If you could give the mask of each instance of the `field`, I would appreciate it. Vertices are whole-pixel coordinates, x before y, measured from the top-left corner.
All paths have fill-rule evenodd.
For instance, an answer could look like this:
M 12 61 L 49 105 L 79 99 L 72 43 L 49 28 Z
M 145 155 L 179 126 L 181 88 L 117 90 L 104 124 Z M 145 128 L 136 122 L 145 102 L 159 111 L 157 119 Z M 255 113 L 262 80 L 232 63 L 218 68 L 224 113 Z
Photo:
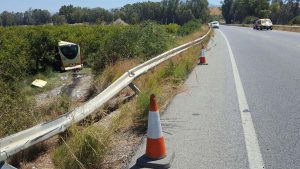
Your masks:
M 91 68 L 93 75 L 100 75 L 107 66 L 115 64 L 117 61 L 127 59 L 135 59 L 141 62 L 150 58 L 176 45 L 173 40 L 176 38 L 189 34 L 197 30 L 201 24 L 196 21 L 190 21 L 185 26 L 181 26 L 175 24 L 165 25 L 159 25 L 152 22 L 146 22 L 140 25 L 120 26 L 75 25 L 51 26 L 32 26 L 0 28 L 0 86 L 2 90 L 0 92 L 0 98 L 1 118 L 3 119 L 0 123 L 0 138 L 27 128 L 40 122 L 54 118 L 59 115 L 68 111 L 73 107 L 69 100 L 64 98 L 56 99 L 54 103 L 50 103 L 47 107 L 38 108 L 34 99 L 35 95 L 53 88 L 61 84 L 59 79 L 57 43 L 61 40 L 77 43 L 81 46 L 85 67 Z M 41 78 L 49 80 L 49 84 L 46 88 L 41 90 L 34 88 L 29 84 L 36 78 Z
M 36 101 L 36 96 L 43 94 L 63 85 L 67 82 L 61 79 L 67 77 L 72 73 L 59 73 L 57 64 L 57 43 L 61 40 L 77 43 L 81 46 L 85 68 L 80 73 L 89 74 L 92 78 L 91 91 L 94 95 L 100 92 L 128 69 L 148 59 L 169 49 L 197 38 L 207 32 L 207 27 L 202 27 L 198 21 L 193 20 L 182 26 L 175 24 L 161 25 L 151 22 L 146 22 L 140 25 L 120 26 L 72 25 L 54 26 L 33 26 L 0 28 L 0 45 L 1 49 L 0 54 L 1 69 L 0 84 L 1 90 L 0 94 L 1 98 L 0 103 L 2 121 L 0 123 L 0 138 L 30 127 L 43 121 L 52 119 L 73 109 L 85 101 L 78 102 L 73 100 L 66 94 L 60 94 L 52 98 L 45 104 Z M 144 92 L 128 104 L 136 108 L 130 110 L 132 114 L 127 114 L 129 109 L 120 102 L 113 105 L 112 109 L 108 106 L 104 106 L 84 123 L 74 127 L 69 131 L 66 137 L 58 137 L 65 143 L 53 151 L 52 141 L 40 144 L 12 158 L 14 164 L 23 168 L 27 166 L 36 158 L 40 151 L 47 152 L 50 145 L 51 152 L 46 154 L 51 155 L 56 166 L 60 168 L 78 167 L 78 162 L 72 163 L 73 155 L 66 151 L 65 146 L 75 150 L 78 144 L 80 157 L 86 142 L 83 140 L 91 139 L 88 144 L 94 144 L 92 151 L 96 151 L 97 155 L 81 159 L 83 167 L 92 168 L 84 159 L 93 160 L 98 159 L 94 163 L 98 165 L 104 165 L 103 161 L 107 156 L 108 149 L 112 149 L 109 144 L 112 137 L 119 137 L 119 128 L 145 127 L 145 115 L 148 103 L 148 95 L 153 92 L 158 93 L 163 88 L 167 89 L 165 95 L 159 96 L 169 100 L 176 92 L 181 83 L 192 69 L 198 52 L 194 47 L 194 52 L 187 55 L 190 57 L 180 57 L 157 69 L 156 75 L 146 76 L 136 82 Z M 90 125 L 105 117 L 117 108 L 123 112 L 110 120 L 113 126 L 97 129 Z M 36 78 L 48 80 L 48 85 L 42 89 L 35 88 L 29 85 Z M 133 116 L 123 125 L 118 121 L 126 115 Z M 131 93 L 127 89 L 118 96 L 127 95 Z M 164 84 L 159 84 L 155 81 L 162 83 L 164 78 L 168 82 Z M 107 145 L 107 149 L 98 145 Z M 60 158 L 66 156 L 67 161 Z M 54 141 L 54 148 L 58 142 Z M 93 135 L 97 130 L 98 135 Z M 83 136 L 81 132 L 87 132 Z M 91 131 L 90 135 L 87 130 Z

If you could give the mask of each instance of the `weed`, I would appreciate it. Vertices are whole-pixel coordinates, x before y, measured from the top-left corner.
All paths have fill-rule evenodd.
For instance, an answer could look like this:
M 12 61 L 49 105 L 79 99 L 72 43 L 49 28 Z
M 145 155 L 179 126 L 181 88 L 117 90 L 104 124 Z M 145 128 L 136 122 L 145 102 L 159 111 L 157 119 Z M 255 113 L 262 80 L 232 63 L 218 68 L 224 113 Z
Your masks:
M 84 169 L 82 168 L 90 169 L 101 168 L 100 164 L 101 164 L 104 155 L 109 149 L 110 141 L 112 133 L 107 130 L 102 128 L 98 128 L 91 126 L 86 129 L 82 130 L 78 129 L 77 127 L 73 127 L 71 132 L 72 132 L 73 137 L 66 141 L 63 140 L 63 143 L 55 151 L 53 155 L 53 160 L 56 166 L 59 166 L 59 168 L 66 169 L 72 168 L 73 169 Z

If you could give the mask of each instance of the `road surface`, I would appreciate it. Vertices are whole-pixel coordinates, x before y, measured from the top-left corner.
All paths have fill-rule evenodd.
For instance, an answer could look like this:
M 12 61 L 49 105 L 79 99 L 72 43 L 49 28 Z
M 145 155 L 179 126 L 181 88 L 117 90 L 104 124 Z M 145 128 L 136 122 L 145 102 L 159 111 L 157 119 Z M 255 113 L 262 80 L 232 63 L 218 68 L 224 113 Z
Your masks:
M 208 45 L 207 60 L 209 65 L 196 67 L 185 83 L 186 90 L 175 97 L 161 119 L 164 134 L 168 149 L 174 150 L 176 155 L 171 167 L 175 169 L 191 168 L 200 169 L 252 169 L 256 168 L 279 169 L 300 169 L 300 33 L 295 33 L 275 31 L 259 31 L 248 28 L 221 26 L 219 30 L 215 31 L 215 35 Z M 133 158 L 130 166 L 134 165 L 136 159 L 146 151 L 144 143 Z

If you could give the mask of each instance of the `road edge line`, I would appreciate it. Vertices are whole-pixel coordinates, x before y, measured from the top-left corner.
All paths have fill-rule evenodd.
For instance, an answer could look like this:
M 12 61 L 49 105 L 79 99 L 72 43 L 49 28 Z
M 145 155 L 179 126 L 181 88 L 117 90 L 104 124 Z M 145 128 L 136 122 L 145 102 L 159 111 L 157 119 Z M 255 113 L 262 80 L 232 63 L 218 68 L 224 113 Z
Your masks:
M 238 100 L 242 123 L 244 134 L 244 136 L 246 147 L 248 158 L 249 168 L 252 169 L 261 169 L 265 168 L 264 162 L 262 156 L 259 145 L 257 137 L 252 118 L 247 101 L 245 94 L 245 92 L 242 84 L 237 66 L 230 44 L 227 38 L 223 32 L 219 30 L 219 31 L 225 40 L 227 45 L 230 57 L 232 67 L 233 71 Z

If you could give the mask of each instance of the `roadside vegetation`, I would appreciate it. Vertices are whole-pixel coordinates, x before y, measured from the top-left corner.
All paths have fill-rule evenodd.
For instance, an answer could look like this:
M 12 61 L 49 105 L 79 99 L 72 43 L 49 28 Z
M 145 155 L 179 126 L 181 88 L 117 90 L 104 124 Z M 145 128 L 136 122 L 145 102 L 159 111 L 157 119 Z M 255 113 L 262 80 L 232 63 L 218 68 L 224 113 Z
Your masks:
M 224 0 L 222 6 L 222 13 L 225 20 L 227 24 L 239 24 L 243 23 L 246 24 L 252 23 L 256 18 L 270 18 L 274 24 L 300 24 L 297 21 L 297 15 L 299 18 L 300 12 L 300 7 L 299 9 L 300 4 L 299 0 L 242 0 Z
M 135 80 L 134 83 L 138 85 L 142 92 L 130 102 L 120 106 L 119 111 L 114 112 L 111 118 L 107 119 L 105 124 L 97 123 L 91 126 L 75 126 L 70 130 L 71 134 L 67 141 L 62 142 L 60 146 L 53 153 L 52 157 L 56 167 L 61 168 L 87 168 L 121 168 L 126 167 L 127 163 L 139 142 L 134 142 L 136 145 L 131 145 L 137 136 L 139 141 L 146 131 L 147 121 L 147 117 L 149 109 L 149 98 L 152 93 L 156 94 L 161 114 L 176 93 L 184 91 L 183 83 L 196 64 L 201 45 L 198 45 L 162 64 L 146 74 Z M 98 78 L 109 79 L 113 79 L 122 74 L 116 75 L 110 72 L 120 72 L 120 68 L 125 70 L 132 68 L 137 61 L 131 59 L 120 61 L 114 65 L 109 66 L 105 71 L 104 75 Z M 204 29 L 179 40 L 183 43 L 201 35 L 208 31 L 207 27 L 203 27 Z M 206 45 L 209 39 L 209 36 L 203 43 Z M 124 69 L 119 67 L 119 65 L 124 65 Z M 133 139 L 128 141 L 128 138 Z M 121 154 L 119 156 L 115 154 Z
M 179 37 L 195 32 L 201 25 L 200 21 L 192 20 L 183 26 L 175 24 L 165 25 L 160 25 L 150 21 L 135 25 L 123 26 L 117 25 L 113 26 L 81 25 L 72 26 L 68 25 L 56 26 L 41 26 L 13 27 L 1 28 L 0 45 L 1 49 L 0 54 L 0 85 L 1 89 L 0 94 L 1 98 L 0 103 L 0 107 L 2 111 L 0 115 L 3 120 L 0 123 L 0 137 L 11 134 L 29 127 L 42 121 L 55 118 L 55 117 L 68 111 L 76 105 L 71 103 L 64 107 L 65 112 L 61 111 L 54 113 L 40 112 L 41 107 L 36 105 L 34 98 L 36 94 L 49 90 L 55 87 L 61 83 L 58 77 L 58 53 L 56 48 L 58 41 L 63 40 L 77 43 L 81 46 L 84 59 L 84 65 L 91 68 L 94 75 L 100 75 L 107 66 L 115 64 L 118 60 L 133 59 L 144 61 L 168 49 L 177 45 L 172 41 Z M 49 79 L 49 83 L 45 89 L 37 89 L 30 86 L 31 82 L 36 78 L 42 78 Z M 50 106 L 57 103 L 53 103 L 44 104 Z M 43 109 L 50 109 L 46 107 Z

